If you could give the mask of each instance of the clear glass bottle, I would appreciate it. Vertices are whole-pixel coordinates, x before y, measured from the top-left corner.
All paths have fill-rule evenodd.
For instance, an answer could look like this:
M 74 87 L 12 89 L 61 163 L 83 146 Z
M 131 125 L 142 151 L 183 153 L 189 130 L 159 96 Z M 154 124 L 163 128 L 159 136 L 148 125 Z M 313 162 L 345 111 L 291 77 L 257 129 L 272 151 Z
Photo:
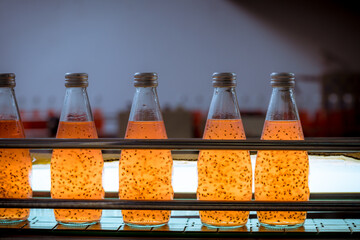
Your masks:
M 258 151 L 255 170 L 255 199 L 262 201 L 307 201 L 309 197 L 308 177 L 309 173 L 309 165 L 308 156 L 306 151 L 282 151 Z M 295 102 L 293 91 L 295 83 L 295 75 L 291 73 L 271 73 L 271 84 L 273 89 L 262 134 L 261 140 L 303 140 L 304 138 L 297 108 Z M 257 213 L 260 224 L 267 227 L 279 228 L 294 227 L 302 226 L 306 218 L 306 212 L 284 211 L 261 211 Z
M 173 200 L 172 175 L 172 159 L 171 150 L 135 149 L 133 150 L 122 150 L 119 165 L 119 199 L 145 200 Z M 136 89 L 132 105 L 126 132 L 125 138 L 130 139 L 167 139 L 167 136 L 159 105 L 156 88 L 158 84 L 157 79 L 157 73 L 137 73 L 133 76 L 135 77 L 134 85 Z M 158 226 L 166 224 L 169 220 L 171 212 L 163 210 L 122 210 L 123 219 L 126 224 L 137 226 Z
M 32 167 L 32 163 L 29 151 L 28 149 L 0 149 L 0 198 L 32 198 L 32 191 L 30 183 L 30 176 Z M 21 120 L 14 91 L 15 83 L 15 74 L 11 73 L 0 74 L 0 138 L 25 138 L 24 129 Z M 30 210 L 22 208 L 0 208 L 0 223 L 13 223 L 23 221 L 28 218 Z
M 197 198 L 200 200 L 217 200 L 240 201 L 250 201 L 252 198 L 252 172 L 251 161 L 249 151 L 239 150 L 202 150 L 199 155 L 198 162 L 198 179 Z M 209 111 L 203 139 L 215 139 L 242 140 L 246 139 L 238 105 L 235 89 L 236 83 L 236 75 L 233 73 L 213 73 L 213 81 L 214 91 Z M 202 223 L 209 226 L 222 227 L 238 227 L 246 224 L 248 219 L 249 211 L 200 211 L 200 216 Z
M 103 161 L 101 150 L 93 149 L 54 149 L 51 160 L 51 197 L 57 199 L 104 199 L 104 190 L 102 185 Z M 85 139 L 98 137 L 91 110 L 86 88 L 88 85 L 88 75 L 85 73 L 69 73 L 65 75 L 66 79 L 66 92 L 56 138 L 78 138 Z M 54 209 L 55 218 L 59 222 L 65 224 L 90 224 L 98 222 L 101 218 L 102 210 L 76 209 Z

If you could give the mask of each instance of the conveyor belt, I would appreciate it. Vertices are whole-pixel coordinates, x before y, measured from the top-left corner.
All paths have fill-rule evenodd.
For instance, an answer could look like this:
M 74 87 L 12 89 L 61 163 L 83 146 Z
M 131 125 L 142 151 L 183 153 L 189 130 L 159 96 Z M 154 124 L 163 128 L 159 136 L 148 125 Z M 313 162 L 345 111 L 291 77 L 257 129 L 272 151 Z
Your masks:
M 185 211 L 179 211 L 171 217 L 171 219 L 167 225 L 155 228 L 151 227 L 136 228 L 128 226 L 124 224 L 119 210 L 107 210 L 102 218 L 100 223 L 93 225 L 88 225 L 68 226 L 59 224 L 53 219 L 52 210 L 44 209 L 33 209 L 29 220 L 18 224 L 0 224 L 0 236 L 19 236 L 30 235 L 34 236 L 38 235 L 47 236 L 93 236 L 152 238 L 170 237 L 179 238 L 230 238 L 234 237 L 238 238 L 242 237 L 261 238 L 340 238 L 360 238 L 360 219 L 328 219 L 308 218 L 302 227 L 294 229 L 270 229 L 260 226 L 253 213 L 246 226 L 238 228 L 210 228 L 203 226 L 197 214 L 191 214 Z

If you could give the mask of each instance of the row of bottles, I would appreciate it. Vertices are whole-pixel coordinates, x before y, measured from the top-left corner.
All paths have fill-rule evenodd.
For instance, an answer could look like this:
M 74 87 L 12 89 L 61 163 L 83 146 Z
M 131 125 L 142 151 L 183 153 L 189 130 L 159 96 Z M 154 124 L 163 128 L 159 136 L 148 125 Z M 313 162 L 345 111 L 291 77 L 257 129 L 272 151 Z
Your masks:
M 200 152 L 198 163 L 198 186 L 197 195 L 198 199 L 203 200 L 250 201 L 252 197 L 252 171 L 249 151 L 238 150 L 204 150 Z M 258 151 L 257 156 L 254 176 L 255 180 L 255 200 L 268 201 L 307 201 L 309 197 L 308 177 L 309 171 L 308 157 L 306 151 Z M 271 84 L 273 88 L 261 139 L 266 140 L 304 140 L 303 134 L 293 94 L 294 82 L 294 74 L 284 73 L 272 73 L 271 78 Z M 230 73 L 214 73 L 213 78 L 214 93 L 211 103 L 203 139 L 246 139 L 238 106 L 235 90 L 236 82 L 235 75 Z M 200 211 L 200 216 L 203 223 L 210 226 L 225 227 L 236 227 L 244 225 L 248 221 L 249 212 L 219 211 Z M 280 211 L 257 212 L 259 221 L 262 225 L 270 227 L 294 227 L 302 225 L 306 217 L 306 212 Z
M 198 167 L 198 180 L 197 199 L 203 200 L 250 201 L 252 196 L 252 181 L 253 177 L 249 151 L 239 150 L 203 150 L 199 152 Z M 122 150 L 119 163 L 119 198 L 138 200 L 172 200 L 174 194 L 171 183 L 172 175 L 172 159 L 170 150 L 140 149 Z M 288 201 L 305 201 L 309 199 L 308 179 L 309 169 L 308 157 L 306 151 L 258 151 L 255 172 L 255 200 Z M 51 197 L 58 199 L 104 199 L 104 193 L 102 185 L 103 160 L 101 150 L 87 149 L 57 149 L 53 151 L 51 162 Z M 236 75 L 232 73 L 214 73 L 213 78 L 214 92 L 210 107 L 203 139 L 219 139 L 240 140 L 246 138 L 242 123 L 235 90 L 236 82 Z M 262 140 L 300 140 L 304 139 L 293 94 L 294 83 L 294 75 L 287 73 L 272 73 L 271 80 L 273 90 L 262 135 Z M 156 90 L 158 76 L 154 73 L 136 73 L 134 84 L 136 90 L 132 105 L 125 138 L 132 139 L 167 139 Z M 86 90 L 88 74 L 78 73 L 66 74 L 66 93 L 56 138 L 98 138 Z M 29 180 L 31 165 L 29 151 L 21 149 L 11 150 L 0 149 L 1 170 L 0 175 L 0 198 L 31 198 L 31 191 Z M 0 137 L 7 138 L 24 137 L 23 130 L 14 94 L 15 78 L 14 74 L 0 74 L 0 125 Z M 209 226 L 224 227 L 235 227 L 244 225 L 248 219 L 249 211 L 199 211 L 202 223 Z M 123 219 L 126 224 L 137 226 L 158 226 L 168 223 L 171 211 L 155 210 L 122 210 Z M 260 223 L 266 226 L 284 227 L 301 225 L 306 217 L 306 212 L 279 211 L 257 212 Z M 101 210 L 77 209 L 54 209 L 56 220 L 64 224 L 95 223 L 101 219 Z M 0 222 L 25 220 L 30 212 L 26 209 L 0 209 Z

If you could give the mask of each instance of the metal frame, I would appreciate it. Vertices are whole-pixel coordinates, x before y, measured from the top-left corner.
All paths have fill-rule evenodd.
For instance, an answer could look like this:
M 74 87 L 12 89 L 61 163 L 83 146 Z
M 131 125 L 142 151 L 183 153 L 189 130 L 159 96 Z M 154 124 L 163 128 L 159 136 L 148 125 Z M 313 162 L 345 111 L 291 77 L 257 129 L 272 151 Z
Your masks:
M 0 139 L 0 148 L 56 149 L 62 148 L 67 149 L 87 148 L 94 149 L 147 149 L 198 150 L 210 149 L 215 150 L 223 149 L 230 150 L 300 150 L 316 152 L 360 152 L 360 138 L 317 138 L 300 141 L 265 141 L 256 139 L 244 140 L 214 140 L 192 139 L 167 139 L 155 140 L 108 138 L 98 139 L 37 139 L 34 138 L 30 139 Z M 259 211 L 268 210 L 287 211 L 291 210 L 295 211 L 360 211 L 360 200 L 342 200 L 338 201 L 328 200 L 314 200 L 303 202 L 287 202 L 253 201 L 211 201 L 189 200 L 154 201 L 128 200 L 89 200 L 49 199 L 33 198 L 31 199 L 0 199 L 0 207 L 5 208 L 74 208 L 97 209 L 135 209 L 168 210 L 202 210 Z
M 335 201 L 329 200 L 326 201 L 322 200 L 300 201 L 294 202 L 258 201 L 214 201 L 192 200 L 170 200 L 166 201 L 162 200 L 157 201 L 137 200 L 81 200 L 59 199 L 4 199 L 0 199 L 0 208 L 35 208 L 58 209 L 69 209 L 73 208 L 78 209 L 120 209 L 125 210 L 129 209 L 142 210 L 209 210 L 244 211 L 328 211 L 342 211 L 349 212 L 360 211 L 360 200 Z
M 203 150 L 208 149 L 217 150 L 221 149 L 228 150 L 304 150 L 314 152 L 360 152 L 360 138 L 312 138 L 304 140 L 288 141 L 275 141 L 254 139 L 244 140 L 214 140 L 192 139 L 150 139 L 152 140 L 136 139 L 108 138 L 94 139 L 62 139 L 48 138 L 8 139 L 0 139 L 0 148 L 20 148 L 43 149 L 57 149 L 61 148 L 68 149 L 84 148 L 99 149 L 160 149 L 183 150 Z

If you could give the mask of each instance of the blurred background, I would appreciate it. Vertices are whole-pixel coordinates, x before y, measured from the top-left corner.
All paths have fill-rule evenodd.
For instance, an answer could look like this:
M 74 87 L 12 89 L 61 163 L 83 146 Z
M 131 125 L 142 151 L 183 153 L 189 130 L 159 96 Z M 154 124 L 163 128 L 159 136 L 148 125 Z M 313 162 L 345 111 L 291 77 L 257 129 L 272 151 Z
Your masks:
M 296 73 L 296 100 L 306 137 L 360 137 L 360 9 L 354 0 L 287 1 L 283 0 L 264 1 L 256 0 L 186 0 L 178 1 L 156 0 L 50 0 L 0 0 L 0 72 L 14 72 L 17 77 L 16 94 L 28 137 L 45 137 L 54 136 L 65 93 L 64 74 L 68 72 L 85 72 L 89 74 L 88 92 L 100 137 L 123 137 L 134 92 L 132 75 L 136 72 L 157 72 L 159 76 L 158 94 L 169 137 L 201 137 L 213 90 L 211 83 L 211 73 L 224 71 L 235 72 L 238 76 L 237 95 L 247 137 L 260 137 L 271 92 L 269 74 L 276 71 Z

